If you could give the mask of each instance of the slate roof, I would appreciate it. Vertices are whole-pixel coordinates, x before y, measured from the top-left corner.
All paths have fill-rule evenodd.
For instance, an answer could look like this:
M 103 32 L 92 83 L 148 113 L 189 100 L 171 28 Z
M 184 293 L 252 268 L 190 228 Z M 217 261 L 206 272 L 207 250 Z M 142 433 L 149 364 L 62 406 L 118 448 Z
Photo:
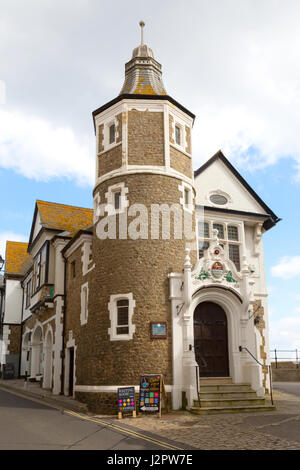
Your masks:
M 125 80 L 120 95 L 127 94 L 156 95 L 167 95 L 162 79 L 161 65 L 154 58 L 153 51 L 148 46 L 143 44 L 137 47 L 133 50 L 132 59 L 125 64 Z
M 49 228 L 60 229 L 63 231 L 68 231 L 73 236 L 78 230 L 86 228 L 93 224 L 93 209 L 79 207 L 37 200 L 36 201 L 40 216 L 42 227 Z
M 39 213 L 42 228 L 65 232 L 67 236 L 73 237 L 79 230 L 83 230 L 89 227 L 93 224 L 93 209 L 74 206 L 56 203 L 45 201 L 37 200 L 30 236 L 29 245 L 33 242 L 32 241 L 37 214 Z
M 24 274 L 26 270 L 25 266 L 27 261 L 32 257 L 27 253 L 28 243 L 9 241 L 8 240 L 6 244 L 5 265 L 5 274 L 14 275 L 20 275 Z

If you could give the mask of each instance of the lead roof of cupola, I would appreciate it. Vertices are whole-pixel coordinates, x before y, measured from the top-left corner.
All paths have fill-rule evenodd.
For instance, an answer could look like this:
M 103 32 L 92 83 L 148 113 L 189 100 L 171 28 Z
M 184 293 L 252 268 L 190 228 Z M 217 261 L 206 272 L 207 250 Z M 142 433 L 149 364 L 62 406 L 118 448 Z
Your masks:
M 154 59 L 154 55 L 152 49 L 143 43 L 143 29 L 144 23 L 141 21 L 142 31 L 141 44 L 133 49 L 132 57 L 130 61 L 125 64 L 125 80 L 120 95 L 125 94 L 159 95 L 167 95 L 162 79 L 161 64 Z

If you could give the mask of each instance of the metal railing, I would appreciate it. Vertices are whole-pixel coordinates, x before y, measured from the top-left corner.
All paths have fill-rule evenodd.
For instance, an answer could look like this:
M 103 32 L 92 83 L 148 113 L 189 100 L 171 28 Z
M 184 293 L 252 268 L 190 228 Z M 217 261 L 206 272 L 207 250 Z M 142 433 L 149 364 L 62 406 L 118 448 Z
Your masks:
M 243 350 L 247 351 L 250 356 L 263 368 L 264 367 L 268 367 L 269 373 L 270 391 L 270 396 L 272 405 L 274 405 L 273 395 L 272 378 L 272 370 L 271 365 L 267 365 L 263 364 L 249 351 L 247 347 L 239 346 L 239 349 L 241 353 Z
M 299 368 L 299 349 L 287 350 L 273 349 L 275 350 L 270 350 L 271 356 L 271 361 L 275 362 L 275 368 L 281 368 L 285 367 L 290 366 L 297 368 Z M 292 354 L 288 356 L 287 355 L 287 354 Z M 273 357 L 272 353 L 274 353 Z
M 197 391 L 199 406 L 199 408 L 201 408 L 200 391 L 199 392 L 200 384 L 200 376 L 199 367 L 197 364 L 196 369 L 196 379 Z

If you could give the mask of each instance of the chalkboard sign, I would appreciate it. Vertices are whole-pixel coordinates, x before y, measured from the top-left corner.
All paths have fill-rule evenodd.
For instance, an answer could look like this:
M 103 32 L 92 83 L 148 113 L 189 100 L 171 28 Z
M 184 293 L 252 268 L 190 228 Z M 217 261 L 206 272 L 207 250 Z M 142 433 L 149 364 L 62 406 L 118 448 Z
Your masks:
M 145 412 L 160 412 L 161 379 L 161 375 L 151 375 L 147 376 L 142 376 L 140 380 L 140 394 L 139 405 L 140 411 Z
M 13 379 L 15 375 L 14 364 L 10 363 L 6 363 L 8 364 L 3 364 L 3 379 Z
M 118 388 L 118 408 L 121 413 L 131 412 L 135 411 L 135 388 L 133 387 L 125 387 L 121 388 Z

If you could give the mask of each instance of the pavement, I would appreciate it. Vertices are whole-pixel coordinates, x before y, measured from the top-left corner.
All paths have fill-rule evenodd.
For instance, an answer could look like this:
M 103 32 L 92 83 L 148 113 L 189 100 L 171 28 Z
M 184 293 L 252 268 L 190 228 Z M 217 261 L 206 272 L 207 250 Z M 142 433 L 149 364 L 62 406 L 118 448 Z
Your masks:
M 220 414 L 214 415 L 194 415 L 186 411 L 173 411 L 164 415 L 160 418 L 156 415 L 138 415 L 137 418 L 128 417 L 118 420 L 116 416 L 108 416 L 89 413 L 80 403 L 68 397 L 58 396 L 53 396 L 50 391 L 46 391 L 34 384 L 28 384 L 28 388 L 24 390 L 24 380 L 0 380 L 0 388 L 10 390 L 28 397 L 34 397 L 60 409 L 73 409 L 75 416 L 110 424 L 129 433 L 135 433 L 165 442 L 172 446 L 182 449 L 225 450 L 300 450 L 300 383 L 290 383 L 286 386 L 282 383 L 274 383 L 274 398 L 276 410 L 272 411 L 255 413 Z

